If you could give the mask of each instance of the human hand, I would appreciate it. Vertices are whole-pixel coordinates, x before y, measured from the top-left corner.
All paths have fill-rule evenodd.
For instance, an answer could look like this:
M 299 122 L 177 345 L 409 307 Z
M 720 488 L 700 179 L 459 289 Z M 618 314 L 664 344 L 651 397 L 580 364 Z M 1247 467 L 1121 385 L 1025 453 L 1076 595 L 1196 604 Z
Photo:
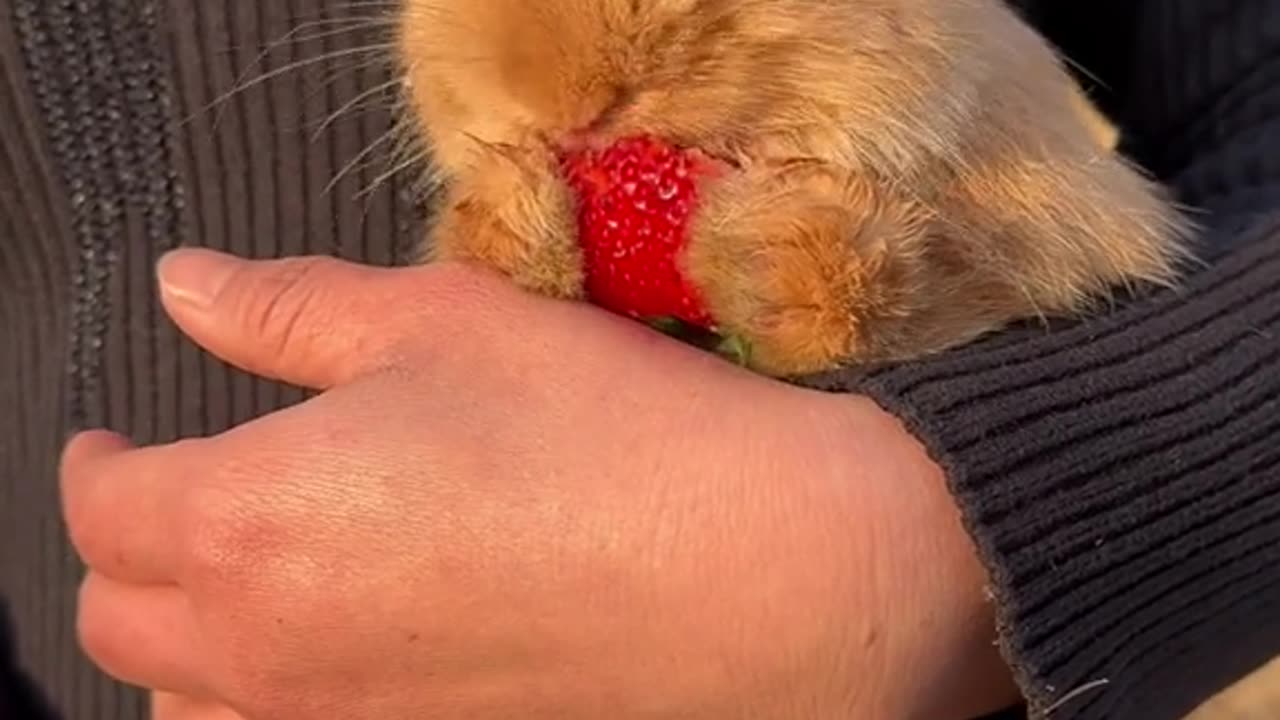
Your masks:
M 200 700 L 163 692 L 153 692 L 151 698 L 151 720 L 245 720 L 240 714 L 216 701 Z
M 162 272 L 165 305 L 178 324 L 202 346 L 251 372 L 324 390 L 317 398 L 210 438 L 137 449 L 110 432 L 82 433 L 65 451 L 62 474 L 65 512 L 74 543 L 91 569 L 82 590 L 78 629 L 89 656 L 121 680 L 207 702 L 205 709 L 166 697 L 172 720 L 221 720 L 233 710 L 247 720 L 443 718 L 963 718 L 1009 699 L 1008 677 L 992 647 L 991 613 L 982 595 L 983 576 L 935 465 L 893 419 L 862 399 L 824 395 L 765 380 L 589 307 L 532 297 L 478 271 L 447 265 L 387 271 L 316 259 L 249 263 L 201 251 L 170 256 Z

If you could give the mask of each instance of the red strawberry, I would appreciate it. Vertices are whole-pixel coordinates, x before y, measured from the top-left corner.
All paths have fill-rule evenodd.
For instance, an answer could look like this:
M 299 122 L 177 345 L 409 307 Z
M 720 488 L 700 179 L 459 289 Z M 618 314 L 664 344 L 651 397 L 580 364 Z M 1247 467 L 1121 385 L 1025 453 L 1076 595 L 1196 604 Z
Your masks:
M 610 311 L 644 320 L 674 319 L 699 328 L 712 329 L 713 321 L 696 289 L 683 277 L 677 260 L 688 241 L 688 222 L 698 203 L 698 180 L 716 172 L 716 165 L 697 151 L 677 149 L 653 137 L 626 138 L 602 150 L 577 150 L 563 157 L 563 170 L 579 201 L 579 238 L 584 258 L 587 298 Z

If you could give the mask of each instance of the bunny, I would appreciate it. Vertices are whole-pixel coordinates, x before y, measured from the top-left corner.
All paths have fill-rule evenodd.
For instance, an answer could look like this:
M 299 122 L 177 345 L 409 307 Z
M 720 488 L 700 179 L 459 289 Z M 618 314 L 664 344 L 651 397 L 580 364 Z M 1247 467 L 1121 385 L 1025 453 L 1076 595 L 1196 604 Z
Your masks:
M 559 150 L 647 133 L 702 152 L 734 168 L 706 188 L 680 267 L 702 291 L 722 331 L 750 343 L 752 368 L 769 375 L 791 376 L 862 364 L 908 360 L 959 346 L 1018 320 L 1082 314 L 1120 287 L 1174 285 L 1188 253 L 1191 226 L 1159 186 L 1117 152 L 1118 131 L 1091 103 L 1050 45 L 1001 0 L 403 0 L 396 41 L 414 133 L 429 150 L 446 192 L 425 246 L 424 259 L 474 262 L 495 269 L 530 291 L 564 299 L 583 298 L 583 276 L 571 194 L 556 167 Z

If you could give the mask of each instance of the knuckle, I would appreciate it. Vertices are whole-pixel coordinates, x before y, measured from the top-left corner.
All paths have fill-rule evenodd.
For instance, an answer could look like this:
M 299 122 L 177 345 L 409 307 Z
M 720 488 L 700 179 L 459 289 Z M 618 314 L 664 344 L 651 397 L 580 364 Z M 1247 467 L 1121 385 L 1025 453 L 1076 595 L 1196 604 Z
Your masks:
M 268 273 L 256 279 L 255 286 L 248 287 L 237 310 L 242 326 L 251 329 L 260 341 L 267 344 L 274 351 L 279 351 L 293 343 L 308 340 L 299 336 L 327 325 L 323 322 L 304 323 L 303 319 L 316 313 L 330 312 L 331 303 L 323 301 L 323 295 L 332 282 L 334 260 L 326 257 L 304 257 L 282 261 Z
M 105 608 L 101 593 L 97 592 L 94 583 L 87 579 L 81 587 L 76 616 L 76 632 L 78 643 L 86 655 L 97 664 L 109 669 L 115 665 L 119 649 L 119 635 L 115 630 L 116 624 Z
M 109 626 L 101 620 L 97 604 L 91 595 L 82 591 L 76 618 L 76 627 L 78 640 L 81 647 L 90 658 L 98 662 L 102 662 L 108 643 L 108 635 L 105 631 Z
M 78 456 L 81 446 L 93 443 L 94 437 L 82 436 L 73 440 L 65 451 L 59 472 L 60 500 L 69 538 L 73 546 L 81 553 L 96 548 L 109 538 L 103 528 L 105 516 L 100 506 L 103 483 L 102 476 L 109 469 L 99 460 Z
M 107 526 L 115 519 L 96 509 L 97 502 L 86 495 L 93 492 L 91 487 L 83 487 L 73 492 L 65 493 L 62 501 L 64 518 L 69 542 L 85 563 L 91 566 L 95 564 L 94 560 L 101 555 L 101 549 L 111 541 L 113 535 Z
M 73 498 L 64 501 L 64 513 L 68 538 L 72 546 L 84 562 L 91 567 L 95 564 L 94 558 L 98 550 L 107 538 L 105 533 L 100 528 L 101 523 L 97 522 L 94 514 L 85 510 L 84 503 Z
M 194 585 L 240 586 L 262 562 L 270 533 L 270 523 L 245 496 L 244 491 L 236 492 L 216 486 L 204 486 L 186 493 L 180 529 L 180 556 L 183 562 L 182 573 L 185 579 Z

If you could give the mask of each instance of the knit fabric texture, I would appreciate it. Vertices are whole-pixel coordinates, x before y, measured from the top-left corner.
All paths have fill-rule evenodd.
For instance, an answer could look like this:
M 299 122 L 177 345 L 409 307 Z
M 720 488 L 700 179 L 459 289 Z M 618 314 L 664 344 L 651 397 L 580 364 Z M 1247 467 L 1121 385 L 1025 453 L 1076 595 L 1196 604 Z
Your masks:
M 1129 300 L 1104 316 L 1068 326 L 1027 325 L 926 362 L 809 378 L 814 388 L 868 394 L 907 422 L 945 470 L 991 576 L 1004 647 L 1035 716 L 1066 720 L 1173 720 L 1280 651 L 1280 64 L 1280 5 L 1272 0 L 1137 0 L 1131 3 L 1029 2 L 1023 11 L 1101 83 L 1081 77 L 1126 130 L 1126 152 L 1173 188 L 1204 229 L 1198 249 L 1204 263 L 1179 290 Z M 399 264 L 422 236 L 422 218 L 405 177 L 391 171 L 384 134 L 391 128 L 386 6 L 345 0 L 0 0 L 0 338 L 0 557 L 0 596 L 11 610 L 16 664 L 66 720 L 143 720 L 143 695 L 106 679 L 84 660 L 74 641 L 75 590 L 83 572 L 67 542 L 58 509 L 55 462 L 68 431 L 106 425 L 144 444 L 213 433 L 302 399 L 300 391 L 241 374 L 203 353 L 177 333 L 156 304 L 152 268 L 161 251 L 179 245 L 207 246 L 257 258 L 322 252 L 374 264 Z M 41 705 L 30 684 L 16 681 L 8 701 L 32 718 Z

